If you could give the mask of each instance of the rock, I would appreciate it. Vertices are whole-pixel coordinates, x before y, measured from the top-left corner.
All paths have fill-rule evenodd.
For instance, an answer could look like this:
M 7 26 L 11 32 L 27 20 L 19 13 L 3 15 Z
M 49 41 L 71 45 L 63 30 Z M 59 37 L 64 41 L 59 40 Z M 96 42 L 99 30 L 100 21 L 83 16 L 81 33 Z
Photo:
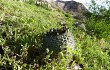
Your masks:
M 73 54 L 72 53 L 68 54 L 69 50 L 68 52 L 68 48 L 72 50 L 72 52 L 75 48 L 75 45 L 74 38 L 70 31 L 68 31 L 70 30 L 64 27 L 60 28 L 62 29 L 53 29 L 48 32 L 47 33 L 43 38 L 43 49 L 46 49 L 47 48 L 51 51 L 53 51 L 53 55 L 57 55 L 59 52 L 64 51 L 66 51 L 62 53 L 64 53 L 64 56 L 71 56 L 71 58 L 69 61 L 67 58 L 67 65 L 69 65 L 69 64 L 72 60 Z
M 59 25 L 64 26 L 68 25 L 62 20 L 64 19 L 60 19 L 60 21 Z
M 77 64 L 73 66 L 75 67 L 71 68 L 74 70 L 81 70 L 82 69 L 80 65 Z
M 86 21 L 86 18 L 84 14 L 85 12 L 89 12 L 83 4 L 72 0 L 70 1 L 56 0 L 55 2 L 58 7 L 60 7 L 60 9 L 64 10 L 64 11 L 69 13 L 73 15 L 73 18 L 78 19 L 76 20 Z
M 76 22 L 73 24 L 75 27 L 79 27 L 78 28 L 83 30 L 86 31 L 87 31 L 87 30 L 84 24 L 80 22 Z
M 49 48 L 49 49 L 54 51 L 57 52 L 61 50 L 63 48 L 64 48 L 65 45 L 71 47 L 73 49 L 75 49 L 74 39 L 71 33 L 72 32 L 68 32 L 70 31 L 66 28 L 63 28 L 59 29 L 52 29 L 48 32 L 47 33 L 44 37 L 43 39 L 43 43 L 45 47 L 45 48 Z
M 82 64 L 76 64 L 71 67 L 67 67 L 67 70 L 82 70 L 83 66 Z
M 66 1 L 56 0 L 56 5 L 63 9 L 65 11 L 75 15 L 79 14 L 82 15 L 84 11 L 85 12 L 88 11 L 83 4 L 72 0 L 73 1 Z

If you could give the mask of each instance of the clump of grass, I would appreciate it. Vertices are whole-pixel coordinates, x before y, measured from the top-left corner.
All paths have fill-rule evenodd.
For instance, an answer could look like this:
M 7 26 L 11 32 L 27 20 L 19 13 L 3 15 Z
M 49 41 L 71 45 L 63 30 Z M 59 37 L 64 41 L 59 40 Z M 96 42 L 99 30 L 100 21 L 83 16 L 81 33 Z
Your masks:
M 102 38 L 106 38 L 108 40 L 107 38 L 109 38 L 110 32 L 109 31 L 110 27 L 109 24 L 104 20 L 106 19 L 102 19 L 96 20 L 95 18 L 91 17 L 92 18 L 89 18 L 86 25 L 88 30 L 93 32 L 93 36 L 94 34 L 97 38 L 101 39 Z

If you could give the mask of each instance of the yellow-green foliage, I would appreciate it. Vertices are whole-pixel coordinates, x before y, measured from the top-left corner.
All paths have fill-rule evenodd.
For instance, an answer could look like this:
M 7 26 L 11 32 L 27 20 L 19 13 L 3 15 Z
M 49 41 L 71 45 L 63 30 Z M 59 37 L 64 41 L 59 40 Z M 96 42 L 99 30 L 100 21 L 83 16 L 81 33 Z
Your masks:
M 0 70 L 8 70 L 6 69 L 14 70 L 24 70 L 26 69 L 31 70 L 35 70 L 39 68 L 41 70 L 53 70 L 51 69 L 60 70 L 66 70 L 66 60 L 63 55 L 61 51 L 59 54 L 59 55 L 58 59 L 52 58 L 54 59 L 50 59 L 50 55 L 53 53 L 48 50 L 43 55 L 41 52 L 39 48 L 41 47 L 42 43 L 42 36 L 48 31 L 52 28 L 61 28 L 61 26 L 59 24 L 60 19 L 63 19 L 67 24 L 67 28 L 68 26 L 71 32 L 72 32 L 75 39 L 76 46 L 76 50 L 74 51 L 75 59 L 73 63 L 74 66 L 74 62 L 79 62 L 77 63 L 83 64 L 83 69 L 86 70 L 109 70 L 110 68 L 110 63 L 109 65 L 110 58 L 108 54 L 110 52 L 109 48 L 109 44 L 103 39 L 98 39 L 94 36 L 87 35 L 86 33 L 81 31 L 71 25 L 74 23 L 74 19 L 68 14 L 63 13 L 65 12 L 55 10 L 47 9 L 43 7 L 37 6 L 36 5 L 23 2 L 8 0 L 0 0 L 0 50 L 5 50 L 4 51 L 4 55 L 0 55 Z M 41 60 L 41 62 L 38 61 Z M 57 61 L 60 60 L 60 62 Z M 42 63 L 44 62 L 45 64 Z

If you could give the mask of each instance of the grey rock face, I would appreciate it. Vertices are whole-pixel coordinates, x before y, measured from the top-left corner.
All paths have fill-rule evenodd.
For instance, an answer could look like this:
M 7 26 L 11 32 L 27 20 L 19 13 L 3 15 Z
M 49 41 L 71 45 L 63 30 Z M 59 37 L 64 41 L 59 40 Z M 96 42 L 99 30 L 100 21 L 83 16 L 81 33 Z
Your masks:
M 69 1 L 55 0 L 57 1 L 55 2 L 57 6 L 61 8 L 63 10 L 73 15 L 73 19 L 74 17 L 75 19 L 85 21 L 86 19 L 86 17 L 84 15 L 85 12 L 89 12 L 83 4 L 72 0 L 70 1 Z
M 83 4 L 75 1 L 65 1 L 57 0 L 56 3 L 56 5 L 63 9 L 65 11 L 75 15 L 77 14 L 78 16 L 80 13 L 80 16 L 83 12 L 88 11 Z

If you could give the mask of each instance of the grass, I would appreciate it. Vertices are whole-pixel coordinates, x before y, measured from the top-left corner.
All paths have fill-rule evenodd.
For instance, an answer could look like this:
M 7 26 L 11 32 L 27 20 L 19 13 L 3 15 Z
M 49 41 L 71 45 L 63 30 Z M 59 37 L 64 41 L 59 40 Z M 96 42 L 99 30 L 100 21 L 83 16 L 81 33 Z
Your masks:
M 42 46 L 42 36 L 48 31 L 52 28 L 60 28 L 62 27 L 58 24 L 61 18 L 62 19 L 67 23 L 67 24 L 75 39 L 76 47 L 77 47 L 75 51 L 73 51 L 75 55 L 75 58 L 73 64 L 74 66 L 75 62 L 78 62 L 78 64 L 82 64 L 84 70 L 109 70 L 110 68 L 110 62 L 109 64 L 110 58 L 109 53 L 110 51 L 108 42 L 106 42 L 105 38 L 100 38 L 102 39 L 97 38 L 95 35 L 91 36 L 84 32 L 79 29 L 78 29 L 71 25 L 74 23 L 75 19 L 74 19 L 68 14 L 63 12 L 56 9 L 54 10 L 45 8 L 45 7 L 36 6 L 36 5 L 23 2 L 23 3 L 16 1 L 8 0 L 0 0 L 0 21 L 1 19 L 0 26 L 0 47 L 2 47 L 1 51 L 2 50 L 4 54 L 0 51 L 1 55 L 0 58 L 0 70 L 8 70 L 6 69 L 15 70 L 22 70 L 26 69 L 30 70 L 34 70 L 38 69 L 43 70 L 52 70 L 53 68 L 56 70 L 66 70 L 65 59 L 66 58 L 60 57 L 57 59 L 50 59 L 51 52 L 44 52 L 49 55 L 43 55 L 39 48 Z M 62 59 L 60 62 L 56 62 L 56 61 L 61 58 Z M 45 64 L 41 63 L 44 62 L 45 62 Z M 58 55 L 61 56 L 61 54 Z M 41 62 L 38 61 L 41 60 Z

